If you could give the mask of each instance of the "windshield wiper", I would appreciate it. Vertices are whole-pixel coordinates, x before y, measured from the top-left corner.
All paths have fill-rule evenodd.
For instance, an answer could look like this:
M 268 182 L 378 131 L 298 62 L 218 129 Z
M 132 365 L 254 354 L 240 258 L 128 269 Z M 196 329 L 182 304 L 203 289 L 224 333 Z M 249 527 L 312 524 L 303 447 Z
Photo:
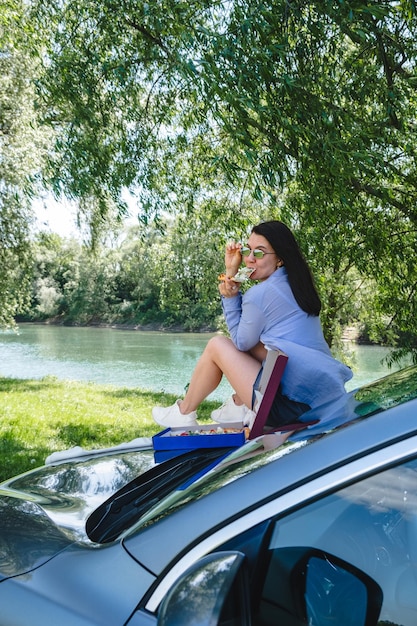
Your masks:
M 98 507 L 88 518 L 86 524 L 86 532 L 91 541 L 99 543 L 106 543 L 114 540 L 135 521 L 168 494 L 175 490 L 184 488 L 210 469 L 235 448 L 218 448 L 204 449 L 200 448 L 175 457 L 155 466 L 126 485 Z

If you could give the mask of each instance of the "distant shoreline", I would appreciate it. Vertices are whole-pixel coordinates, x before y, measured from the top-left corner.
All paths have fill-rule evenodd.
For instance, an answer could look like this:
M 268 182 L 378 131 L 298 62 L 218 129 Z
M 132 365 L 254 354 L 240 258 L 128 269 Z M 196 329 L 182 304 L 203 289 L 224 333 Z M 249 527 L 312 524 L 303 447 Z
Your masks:
M 35 325 L 44 325 L 80 328 L 97 328 L 146 332 L 161 332 L 182 334 L 221 334 L 222 330 L 204 327 L 199 329 L 190 330 L 180 325 L 166 326 L 160 323 L 142 324 L 92 322 L 87 324 L 73 323 L 69 323 L 57 318 L 52 318 L 47 320 L 27 321 L 16 322 L 18 326 L 30 324 Z M 343 342 L 350 343 L 355 343 L 363 345 L 379 345 L 361 337 L 359 330 L 354 326 L 344 328 L 341 338 Z
M 55 319 L 50 319 L 48 320 L 33 320 L 17 321 L 16 323 L 17 327 L 25 325 L 35 325 L 60 326 L 70 328 L 97 328 L 121 330 L 129 330 L 133 331 L 178 333 L 191 334 L 213 334 L 220 333 L 220 330 L 213 328 L 205 328 L 190 330 L 180 325 L 166 326 L 162 324 L 145 324 L 147 325 L 135 324 L 105 323 L 101 322 L 84 324 L 76 323 L 70 323 Z

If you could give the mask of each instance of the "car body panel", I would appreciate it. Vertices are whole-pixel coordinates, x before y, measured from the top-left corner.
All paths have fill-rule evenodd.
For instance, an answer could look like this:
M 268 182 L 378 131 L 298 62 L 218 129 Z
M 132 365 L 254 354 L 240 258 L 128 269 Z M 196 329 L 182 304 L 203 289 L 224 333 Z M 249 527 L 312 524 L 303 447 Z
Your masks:
M 0 509 L 0 582 L 9 577 L 13 577 L 38 567 L 43 563 L 47 561 L 54 555 L 67 547 L 71 542 L 59 528 L 52 521 L 38 504 L 1 494 Z
M 115 540 L 105 543 L 92 542 L 86 529 L 87 519 L 104 503 L 110 503 L 141 476 L 147 481 L 147 471 L 156 468 L 152 449 L 107 451 L 44 466 L 0 484 L 0 625 L 36 626 L 47 623 L 65 625 L 126 624 L 140 626 L 155 624 L 158 606 L 176 580 L 201 557 L 216 550 L 235 537 L 273 517 L 279 518 L 358 479 L 417 454 L 417 367 L 412 367 L 347 395 L 348 414 L 335 414 L 325 423 L 296 434 L 278 448 L 260 452 L 255 450 L 252 442 L 204 473 L 198 472 L 190 482 L 175 487 L 156 503 L 150 497 L 149 510 L 135 518 L 134 505 L 127 518 L 126 527 Z M 232 455 L 243 457 L 232 462 Z
M 228 484 L 203 498 L 197 499 L 184 508 L 176 510 L 157 523 L 157 530 L 152 525 L 125 539 L 126 549 L 146 567 L 159 575 L 178 554 L 188 551 L 190 544 L 199 541 L 207 533 L 212 533 L 217 526 L 225 525 L 226 521 L 258 507 L 281 494 L 293 490 L 304 482 L 307 475 L 311 481 L 312 476 L 327 475 L 331 469 L 360 457 L 368 450 L 381 448 L 393 439 L 397 440 L 417 433 L 417 399 L 405 405 L 399 406 L 371 418 L 357 422 L 317 440 L 294 445 L 293 451 L 289 453 L 291 446 L 267 453 L 247 462 L 250 470 L 242 463 L 236 470 L 235 474 L 242 475 L 242 488 L 245 494 L 244 500 L 234 483 L 236 475 L 230 475 Z M 203 483 L 213 481 L 218 470 L 213 470 L 213 476 L 207 475 L 197 484 L 189 487 L 190 492 L 199 489 L 204 493 Z M 174 541 L 167 529 L 173 525 L 178 529 Z M 158 534 L 158 552 L 154 550 L 155 534 Z
M 155 465 L 152 448 L 135 450 L 121 451 L 116 448 L 113 453 L 76 458 L 55 464 L 41 467 L 6 481 L 0 485 L 1 494 L 13 497 L 29 499 L 39 504 L 58 525 L 64 527 L 74 540 L 88 541 L 84 526 L 85 520 L 91 511 L 135 477 L 142 474 Z
M 397 442 L 386 452 L 376 451 L 371 459 L 371 467 L 360 458 L 354 459 L 348 464 L 337 467 L 331 474 L 331 480 L 327 474 L 319 475 L 310 482 L 300 483 L 293 489 L 283 491 L 277 498 L 271 499 L 239 516 L 229 519 L 228 523 L 213 528 L 212 532 L 201 535 L 192 544 L 189 540 L 186 550 L 180 551 L 181 544 L 177 542 L 178 550 L 173 560 L 166 569 L 166 574 L 160 578 L 158 586 L 154 588 L 151 596 L 147 599 L 146 608 L 152 612 L 156 609 L 170 587 L 183 571 L 203 555 L 216 549 L 223 544 L 247 529 L 257 525 L 274 516 L 280 516 L 300 507 L 324 494 L 343 487 L 363 475 L 364 471 L 377 471 L 412 454 L 417 454 L 417 435 L 411 439 Z M 188 514 L 200 522 L 201 518 L 198 514 L 187 509 Z M 175 522 L 175 528 L 180 529 L 183 519 L 179 515 Z M 158 529 L 158 538 L 165 530 L 164 525 Z M 148 542 L 152 540 L 148 536 Z
M 141 598 L 154 582 L 154 577 L 135 562 L 122 548 L 119 543 L 94 549 L 73 545 L 57 555 L 42 566 L 26 574 L 0 583 L 0 624 L 14 624 L 15 606 L 27 605 L 28 625 L 35 626 L 47 623 L 60 625 L 84 623 L 89 624 L 124 624 L 135 609 Z M 47 614 L 50 621 L 44 622 Z
M 26 572 L 36 567 L 73 542 L 92 545 L 85 531 L 85 521 L 90 512 L 133 478 L 154 466 L 154 452 L 150 449 L 127 452 L 123 454 L 99 456 L 68 461 L 54 466 L 45 466 L 4 482 L 0 487 L 0 539 L 2 547 L 0 554 L 0 580 Z
M 107 546 L 99 546 L 88 539 L 84 529 L 86 517 L 95 507 L 130 480 L 154 465 L 153 450 L 139 450 L 114 455 L 94 456 L 43 467 L 5 482 L 0 487 L 0 624 L 14 624 L 17 606 L 21 607 L 21 623 L 44 626 L 46 612 L 54 624 L 89 624 L 124 623 L 136 607 L 140 599 L 154 581 L 154 577 L 127 554 L 120 542 Z

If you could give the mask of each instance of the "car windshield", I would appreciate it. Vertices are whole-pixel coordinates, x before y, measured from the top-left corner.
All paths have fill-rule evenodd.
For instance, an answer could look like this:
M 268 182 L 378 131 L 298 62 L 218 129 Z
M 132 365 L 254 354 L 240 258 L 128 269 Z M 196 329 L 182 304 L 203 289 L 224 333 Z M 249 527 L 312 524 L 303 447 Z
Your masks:
M 90 517 L 87 522 L 87 533 L 91 540 L 101 543 L 111 541 L 123 534 L 129 534 L 152 523 L 188 502 L 202 497 L 241 477 L 247 473 L 299 448 L 315 441 L 313 428 L 303 439 L 296 441 L 288 441 L 274 450 L 265 451 L 261 440 L 256 439 L 236 449 L 226 449 L 196 450 L 162 463 L 131 482 L 101 505 Z M 417 366 L 411 366 L 350 393 L 351 411 L 344 423 L 358 419 L 362 419 L 417 397 Z
M 128 483 L 99 506 L 88 518 L 86 524 L 86 532 L 90 540 L 99 543 L 106 543 L 114 540 L 135 520 L 156 504 L 172 491 L 185 489 L 188 483 L 197 479 L 201 474 L 206 472 L 230 452 L 230 448 L 197 449 L 177 456 L 151 468 Z
M 357 404 L 355 408 L 355 414 L 362 416 L 368 416 L 398 405 L 413 399 L 417 397 L 417 366 L 410 366 L 365 386 L 354 392 L 354 397 Z
M 212 492 L 273 461 L 294 450 L 306 445 L 313 440 L 307 440 L 302 441 L 285 443 L 278 448 L 264 452 L 263 446 L 256 441 L 248 443 L 231 453 L 219 463 L 209 472 L 187 486 L 184 490 L 171 492 L 166 498 L 141 517 L 137 523 L 129 530 L 129 534 L 152 523 L 169 514 L 175 509 L 183 506 L 189 502 L 196 500 Z

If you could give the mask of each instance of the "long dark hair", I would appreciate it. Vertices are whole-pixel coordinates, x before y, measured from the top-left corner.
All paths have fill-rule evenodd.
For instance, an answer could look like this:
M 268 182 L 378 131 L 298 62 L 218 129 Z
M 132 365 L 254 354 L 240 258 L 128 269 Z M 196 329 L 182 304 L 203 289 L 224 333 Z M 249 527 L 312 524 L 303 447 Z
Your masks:
M 321 302 L 315 286 L 313 277 L 310 269 L 291 230 L 283 223 L 276 220 L 263 222 L 253 227 L 252 232 L 258 235 L 265 237 L 271 245 L 277 255 L 283 262 L 287 271 L 290 286 L 294 296 L 301 309 L 310 315 L 318 316 L 321 309 Z

